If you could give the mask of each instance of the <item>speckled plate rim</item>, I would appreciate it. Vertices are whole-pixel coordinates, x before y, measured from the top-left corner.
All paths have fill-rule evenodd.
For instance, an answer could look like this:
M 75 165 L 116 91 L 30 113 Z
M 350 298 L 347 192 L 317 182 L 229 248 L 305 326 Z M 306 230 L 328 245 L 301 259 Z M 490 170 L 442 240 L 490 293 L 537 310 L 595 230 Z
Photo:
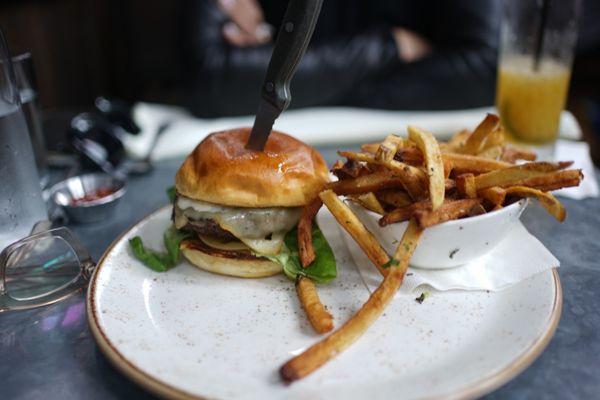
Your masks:
M 86 298 L 86 306 L 89 326 L 93 336 L 100 349 L 116 369 L 145 389 L 158 396 L 174 399 L 206 399 L 207 397 L 200 396 L 181 390 L 146 373 L 125 357 L 110 340 L 100 325 L 95 305 L 96 299 L 96 286 L 98 273 L 104 265 L 104 261 L 112 251 L 115 246 L 136 226 L 153 218 L 171 205 L 165 205 L 149 214 L 128 228 L 111 243 L 98 262 L 91 279 Z M 563 299 L 560 279 L 556 267 L 552 272 L 555 294 L 551 313 L 547 323 L 547 328 L 536 340 L 509 365 L 469 386 L 440 396 L 429 397 L 426 399 L 473 399 L 488 393 L 498 388 L 516 376 L 533 363 L 549 343 L 555 331 L 561 316 Z

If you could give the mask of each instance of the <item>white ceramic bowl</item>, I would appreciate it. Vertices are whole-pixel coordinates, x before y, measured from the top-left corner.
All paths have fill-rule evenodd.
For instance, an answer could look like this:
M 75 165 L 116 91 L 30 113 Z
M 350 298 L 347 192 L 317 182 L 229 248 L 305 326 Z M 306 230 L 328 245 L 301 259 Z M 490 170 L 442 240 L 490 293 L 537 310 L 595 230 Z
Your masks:
M 513 226 L 518 222 L 521 215 L 528 203 L 527 199 L 523 199 L 499 210 L 473 217 L 446 222 L 426 229 L 411 260 L 410 265 L 414 267 L 428 269 L 439 269 L 450 268 L 462 265 L 474 260 L 486 254 L 504 239 Z M 375 236 L 389 254 L 394 253 L 398 243 L 407 227 L 408 222 L 392 224 L 381 228 L 378 223 L 380 216 L 349 201 L 348 204 L 365 225 Z

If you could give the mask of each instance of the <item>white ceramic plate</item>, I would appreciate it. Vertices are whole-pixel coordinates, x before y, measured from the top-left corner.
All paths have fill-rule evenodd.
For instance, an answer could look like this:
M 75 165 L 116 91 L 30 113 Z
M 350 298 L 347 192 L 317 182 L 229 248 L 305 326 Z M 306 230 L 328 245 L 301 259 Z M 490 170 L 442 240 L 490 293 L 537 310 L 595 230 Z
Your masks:
M 560 284 L 556 272 L 544 273 L 498 293 L 452 291 L 432 294 L 421 305 L 414 300 L 415 295 L 398 295 L 383 315 L 359 341 L 336 359 L 300 382 L 288 386 L 280 382 L 277 372 L 282 363 L 317 340 L 298 304 L 292 282 L 281 276 L 255 280 L 246 280 L 209 274 L 185 263 L 166 273 L 154 273 L 132 257 L 126 240 L 140 234 L 145 242 L 158 248 L 171 212 L 170 207 L 165 207 L 150 215 L 126 232 L 111 245 L 99 263 L 88 291 L 88 315 L 91 329 L 101 349 L 117 368 L 150 391 L 168 397 L 191 398 L 287 399 L 308 398 L 473 398 L 493 390 L 520 372 L 538 356 L 551 338 L 559 319 L 562 302 Z M 320 288 L 321 298 L 333 313 L 337 328 L 362 305 L 369 293 L 349 255 L 330 214 L 323 212 L 319 215 L 320 225 L 332 246 L 338 262 L 339 277 L 332 284 Z

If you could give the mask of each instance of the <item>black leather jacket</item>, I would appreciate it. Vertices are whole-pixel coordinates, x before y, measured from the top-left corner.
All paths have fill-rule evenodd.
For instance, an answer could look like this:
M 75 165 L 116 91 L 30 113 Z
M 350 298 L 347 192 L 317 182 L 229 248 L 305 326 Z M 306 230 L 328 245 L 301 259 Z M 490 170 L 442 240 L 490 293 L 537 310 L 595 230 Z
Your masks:
M 498 36 L 499 6 L 496 0 L 325 0 L 312 40 L 291 84 L 292 99 L 291 108 L 324 105 L 342 105 L 391 109 L 449 109 L 487 105 L 493 102 Z M 256 111 L 259 91 L 272 51 L 272 45 L 242 48 L 230 46 L 222 37 L 221 28 L 228 18 L 217 7 L 213 0 L 190 0 L 187 17 L 186 54 L 190 75 L 193 79 L 189 91 L 189 109 L 199 116 L 214 116 L 251 114 Z M 403 27 L 423 35 L 433 46 L 433 53 L 418 62 L 404 64 L 398 59 L 396 46 L 390 32 L 393 26 Z M 267 22 L 278 28 L 288 3 L 280 0 L 260 0 Z

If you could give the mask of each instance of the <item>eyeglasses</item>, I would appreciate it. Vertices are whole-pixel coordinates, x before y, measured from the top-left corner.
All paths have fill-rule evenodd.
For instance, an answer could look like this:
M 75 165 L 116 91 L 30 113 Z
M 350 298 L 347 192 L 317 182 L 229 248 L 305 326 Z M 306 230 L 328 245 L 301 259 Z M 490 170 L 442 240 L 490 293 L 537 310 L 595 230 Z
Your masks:
M 89 281 L 95 265 L 86 249 L 69 229 L 61 227 L 33 234 L 10 245 L 0 253 L 0 312 L 11 310 L 22 310 L 51 304 L 61 300 L 85 287 Z

